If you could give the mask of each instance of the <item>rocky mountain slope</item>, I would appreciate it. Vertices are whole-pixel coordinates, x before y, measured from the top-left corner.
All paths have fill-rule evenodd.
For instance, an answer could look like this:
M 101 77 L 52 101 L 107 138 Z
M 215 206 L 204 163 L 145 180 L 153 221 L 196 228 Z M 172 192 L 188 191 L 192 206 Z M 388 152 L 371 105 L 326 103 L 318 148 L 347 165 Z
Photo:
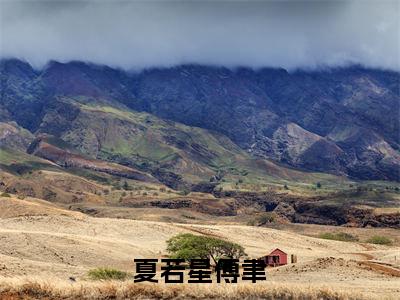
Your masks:
M 191 176 L 204 173 L 206 178 L 215 175 L 216 156 L 220 160 L 240 161 L 237 154 L 272 160 L 305 170 L 342 174 L 361 179 L 399 180 L 400 161 L 399 146 L 399 87 L 400 73 L 354 67 L 316 71 L 298 71 L 290 73 L 282 69 L 263 69 L 255 71 L 243 68 L 231 70 L 225 68 L 191 65 L 160 69 L 150 69 L 135 73 L 79 62 L 62 63 L 52 62 L 41 71 L 34 70 L 28 63 L 17 60 L 3 60 L 0 67 L 1 85 L 0 122 L 14 122 L 34 134 L 43 133 L 50 134 L 69 142 L 85 154 L 93 158 L 110 160 L 134 167 L 140 165 L 152 174 L 162 172 L 161 178 L 175 177 L 182 169 L 191 169 Z M 146 112 L 152 115 L 140 114 L 136 112 Z
M 281 222 L 292 222 L 355 226 L 366 226 L 399 228 L 399 185 L 392 182 L 358 182 L 329 174 L 305 172 L 288 168 L 264 159 L 254 158 L 224 136 L 202 129 L 163 120 L 149 114 L 98 105 L 93 106 L 68 99 L 69 111 L 76 110 L 77 115 L 64 129 L 56 125 L 66 124 L 63 114 L 48 113 L 44 118 L 48 123 L 43 122 L 34 135 L 14 122 L 0 122 L 0 194 L 40 198 L 95 216 L 131 218 L 147 216 L 182 222 L 187 219 L 206 220 L 221 216 L 234 218 L 244 222 L 255 215 L 265 212 L 272 214 Z M 58 136 L 41 132 L 44 128 L 58 128 Z M 60 108 L 66 103 L 59 99 Z

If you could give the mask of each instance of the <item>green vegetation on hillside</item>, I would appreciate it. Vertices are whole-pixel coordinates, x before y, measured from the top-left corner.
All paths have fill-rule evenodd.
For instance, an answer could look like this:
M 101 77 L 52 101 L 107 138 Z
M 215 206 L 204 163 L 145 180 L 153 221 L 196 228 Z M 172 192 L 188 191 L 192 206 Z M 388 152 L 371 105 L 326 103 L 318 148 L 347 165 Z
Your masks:
M 110 268 L 95 268 L 97 269 L 93 269 L 88 272 L 88 277 L 93 280 L 123 280 L 127 278 L 128 277 L 128 273 L 126 272 Z
M 0 168 L 1 168 L 10 173 L 17 175 L 22 175 L 38 170 L 59 170 L 60 168 L 52 164 L 48 161 L 39 158 L 35 156 L 31 155 L 12 149 L 4 148 L 0 147 Z
M 326 233 L 322 233 L 317 237 L 324 239 L 335 240 L 340 241 L 351 242 L 358 241 L 358 238 L 348 233 L 340 232 L 332 233 L 328 232 Z
M 348 179 L 327 174 L 298 171 L 266 160 L 252 158 L 247 152 L 237 146 L 228 138 L 220 134 L 203 129 L 161 119 L 147 113 L 133 111 L 126 108 L 120 109 L 99 103 L 93 104 L 77 99 L 75 103 L 69 97 L 68 102 L 80 108 L 81 113 L 75 122 L 79 125 L 61 135 L 68 143 L 76 146 L 82 152 L 90 156 L 127 165 L 131 165 L 144 171 L 158 174 L 159 179 L 164 176 L 171 178 L 167 173 L 171 172 L 179 177 L 189 185 L 193 183 L 208 182 L 219 174 L 223 174 L 218 181 L 212 181 L 221 185 L 224 190 L 265 191 L 271 186 L 279 188 L 290 183 L 291 190 L 310 193 L 314 193 L 315 182 L 319 182 L 323 188 L 319 189 L 318 193 L 326 193 L 343 186 L 348 186 Z
M 391 239 L 385 236 L 376 235 L 374 236 L 373 236 L 366 241 L 368 243 L 383 245 L 391 245 L 393 243 Z

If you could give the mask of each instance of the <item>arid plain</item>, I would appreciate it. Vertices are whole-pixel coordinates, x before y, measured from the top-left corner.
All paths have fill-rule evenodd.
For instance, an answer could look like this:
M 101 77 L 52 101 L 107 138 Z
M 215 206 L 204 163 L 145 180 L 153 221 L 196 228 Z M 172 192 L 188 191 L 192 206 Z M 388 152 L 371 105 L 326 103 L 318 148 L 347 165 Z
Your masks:
M 32 198 L 22 200 L 12 197 L 1 197 L 0 202 L 0 275 L 3 288 L 13 281 L 16 288 L 15 280 L 22 282 L 42 281 L 75 286 L 88 286 L 92 284 L 87 276 L 88 270 L 99 267 L 110 267 L 134 273 L 133 258 L 160 258 L 166 255 L 166 240 L 179 233 L 187 232 L 224 238 L 242 244 L 250 257 L 256 258 L 266 254 L 275 247 L 298 256 L 298 262 L 280 267 L 267 269 L 267 281 L 255 284 L 253 288 L 261 286 L 281 286 L 305 289 L 326 289 L 346 293 L 351 292 L 357 298 L 396 299 L 400 293 L 400 251 L 398 230 L 389 229 L 347 228 L 343 229 L 364 237 L 381 232 L 392 238 L 394 242 L 392 246 L 376 245 L 358 242 L 345 242 L 321 239 L 312 236 L 319 232 L 332 230 L 333 227 L 312 225 L 283 225 L 278 229 L 239 225 L 222 220 L 220 224 L 208 225 L 108 218 L 95 218 L 76 212 L 65 210 L 45 201 Z M 130 278 L 126 284 L 132 284 Z

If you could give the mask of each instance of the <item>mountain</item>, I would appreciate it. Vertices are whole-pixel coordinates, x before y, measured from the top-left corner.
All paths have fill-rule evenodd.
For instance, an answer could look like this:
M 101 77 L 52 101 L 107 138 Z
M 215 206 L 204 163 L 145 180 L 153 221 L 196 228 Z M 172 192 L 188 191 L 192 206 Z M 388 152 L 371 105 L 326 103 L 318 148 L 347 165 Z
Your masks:
M 297 169 L 351 176 L 356 179 L 389 180 L 400 181 L 399 96 L 400 74 L 396 72 L 368 69 L 359 66 L 313 71 L 290 71 L 266 68 L 258 70 L 243 68 L 232 70 L 220 67 L 193 65 L 148 69 L 136 73 L 80 62 L 61 63 L 52 61 L 42 70 L 35 70 L 27 63 L 13 58 L 0 63 L 1 89 L 0 122 L 16 124 L 33 135 L 47 134 L 63 140 L 89 159 L 105 160 L 143 171 L 174 187 L 184 186 L 186 181 L 195 182 L 205 181 L 219 174 L 245 173 L 253 168 L 262 176 L 295 172 L 288 167 L 283 171 L 281 164 Z M 257 160 L 264 162 L 254 168 Z

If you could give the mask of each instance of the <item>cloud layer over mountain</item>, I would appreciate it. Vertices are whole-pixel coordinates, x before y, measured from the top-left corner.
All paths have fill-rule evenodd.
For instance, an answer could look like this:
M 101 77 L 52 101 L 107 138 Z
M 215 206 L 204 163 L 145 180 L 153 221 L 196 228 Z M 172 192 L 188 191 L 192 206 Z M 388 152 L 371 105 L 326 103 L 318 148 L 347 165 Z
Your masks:
M 121 67 L 126 69 L 192 63 L 258 67 L 269 66 L 289 68 L 345 65 L 351 63 L 359 63 L 369 66 L 400 70 L 400 5 L 398 1 L 276 1 L 263 2 L 253 1 L 230 2 L 220 1 L 191 1 L 181 2 L 159 1 L 155 2 L 125 1 L 11 1 L 1 0 L 0 5 L 1 16 L 0 33 L 0 56 L 5 57 L 15 57 L 24 59 L 39 68 L 49 60 L 81 60 Z

